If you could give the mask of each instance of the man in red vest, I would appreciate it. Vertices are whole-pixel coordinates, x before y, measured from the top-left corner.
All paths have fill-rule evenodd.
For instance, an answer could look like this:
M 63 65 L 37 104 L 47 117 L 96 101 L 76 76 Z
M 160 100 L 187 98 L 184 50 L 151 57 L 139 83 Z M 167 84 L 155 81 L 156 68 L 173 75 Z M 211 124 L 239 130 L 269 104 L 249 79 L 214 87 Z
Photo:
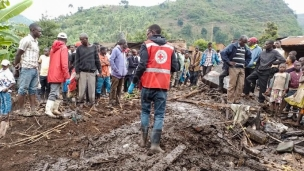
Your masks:
M 175 72 L 179 70 L 178 66 L 178 62 L 174 52 L 174 47 L 167 43 L 166 39 L 161 36 L 161 27 L 155 24 L 149 27 L 146 34 L 148 40 L 141 46 L 140 53 L 141 62 L 139 64 L 132 82 L 129 87 L 128 93 L 132 93 L 135 86 L 140 79 L 142 85 L 141 96 L 141 104 L 142 108 L 141 117 L 141 126 L 142 134 L 140 144 L 141 147 L 145 147 L 147 142 L 148 133 L 149 127 L 149 121 L 152 101 L 154 104 L 154 123 L 151 136 L 151 152 L 165 152 L 159 147 L 164 118 L 166 105 L 167 93 L 170 86 L 170 73 Z

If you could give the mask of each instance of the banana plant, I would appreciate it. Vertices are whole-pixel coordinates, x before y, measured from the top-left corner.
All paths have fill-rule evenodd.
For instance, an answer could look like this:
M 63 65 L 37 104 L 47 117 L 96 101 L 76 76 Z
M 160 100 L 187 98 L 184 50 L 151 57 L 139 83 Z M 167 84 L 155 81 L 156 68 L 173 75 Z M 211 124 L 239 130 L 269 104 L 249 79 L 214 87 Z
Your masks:
M 15 44 L 19 43 L 20 39 L 19 35 L 18 37 L 13 31 L 15 29 L 8 25 L 0 24 L 0 60 L 5 59 L 9 59 L 11 50 L 10 51 L 10 47 L 14 44 Z M 24 0 L 16 4 L 12 5 L 11 6 L 9 0 L 0 0 L 0 23 L 6 22 L 8 20 L 13 17 L 18 15 L 30 6 L 32 5 L 33 1 L 34 0 Z

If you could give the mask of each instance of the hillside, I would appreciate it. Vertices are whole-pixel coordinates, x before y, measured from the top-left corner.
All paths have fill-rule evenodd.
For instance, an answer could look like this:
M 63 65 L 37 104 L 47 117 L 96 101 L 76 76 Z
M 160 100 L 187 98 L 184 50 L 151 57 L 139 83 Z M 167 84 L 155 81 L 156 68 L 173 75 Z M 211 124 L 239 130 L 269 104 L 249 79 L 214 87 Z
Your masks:
M 14 17 L 9 20 L 9 22 L 15 23 L 18 24 L 30 25 L 33 21 L 29 19 L 22 15 L 18 15 Z
M 144 37 L 144 33 L 148 25 L 152 23 L 157 23 L 162 26 L 170 39 L 185 39 L 190 43 L 199 38 L 203 38 L 210 40 L 213 31 L 213 41 L 227 43 L 243 34 L 250 36 L 260 37 L 265 29 L 266 23 L 271 21 L 277 23 L 279 30 L 279 36 L 298 35 L 302 34 L 302 30 L 297 21 L 296 16 L 290 8 L 282 0 L 201 0 L 177 0 L 174 2 L 167 1 L 159 5 L 150 7 L 124 6 L 99 6 L 84 10 L 80 9 L 75 14 L 68 16 L 62 16 L 55 19 L 60 25 L 62 30 L 69 35 L 69 42 L 72 43 L 78 40 L 78 35 L 82 32 L 88 33 L 91 41 L 108 42 L 113 42 L 117 41 L 120 30 L 127 36 L 128 41 L 140 41 Z
M 298 14 L 297 16 L 297 20 L 299 24 L 302 28 L 303 30 L 304 28 L 304 14 Z

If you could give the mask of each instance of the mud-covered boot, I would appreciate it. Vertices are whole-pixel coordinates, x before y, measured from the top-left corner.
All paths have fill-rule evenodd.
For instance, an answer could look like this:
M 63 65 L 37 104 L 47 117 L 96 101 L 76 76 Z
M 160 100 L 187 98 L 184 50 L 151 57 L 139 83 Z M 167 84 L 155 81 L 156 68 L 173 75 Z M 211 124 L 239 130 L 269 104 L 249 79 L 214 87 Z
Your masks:
M 142 148 L 146 147 L 147 142 L 148 134 L 149 127 L 141 127 L 141 135 L 139 143 L 140 147 L 144 147 Z
M 57 115 L 61 115 L 61 112 L 59 110 L 60 102 L 62 101 L 58 100 L 55 100 L 53 108 L 53 112 L 52 110 L 53 114 Z
M 151 149 L 150 147 L 151 152 L 159 153 L 163 153 L 164 152 L 160 147 L 160 142 L 162 130 L 153 129 L 152 131 L 151 138 Z
M 45 114 L 53 118 L 56 118 L 56 114 L 55 116 L 52 111 L 53 110 L 54 102 L 55 101 L 47 100 L 45 108 Z

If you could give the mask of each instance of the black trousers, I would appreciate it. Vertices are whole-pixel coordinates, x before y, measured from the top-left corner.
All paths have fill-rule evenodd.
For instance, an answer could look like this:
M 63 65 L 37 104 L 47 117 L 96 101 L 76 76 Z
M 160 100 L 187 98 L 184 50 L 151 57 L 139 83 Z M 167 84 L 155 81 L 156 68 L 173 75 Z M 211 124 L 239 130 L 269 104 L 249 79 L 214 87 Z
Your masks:
M 245 83 L 245 87 L 250 85 L 247 84 L 255 83 L 259 78 L 259 84 L 260 88 L 259 92 L 259 96 L 258 98 L 260 103 L 263 103 L 265 99 L 265 97 L 261 94 L 265 93 L 266 89 L 267 89 L 267 85 L 269 78 L 270 74 L 270 70 L 265 70 L 261 71 L 255 70 L 254 72 L 249 75 L 246 79 L 247 81 Z M 246 90 L 245 94 L 249 94 L 250 89 L 246 89 Z
M 229 75 L 229 74 L 228 70 L 223 70 L 221 74 L 219 76 L 219 89 L 223 89 L 224 87 L 224 78 Z
M 254 92 L 256 85 L 256 81 L 251 83 L 246 80 L 248 79 L 246 79 L 249 75 L 253 73 L 255 69 L 253 68 L 245 68 L 245 82 L 244 82 L 245 84 L 243 92 L 244 94 L 249 95 L 245 93 L 249 92 L 254 93 Z
M 131 83 L 133 78 L 133 75 L 126 75 L 124 80 L 124 84 L 123 91 L 126 92 L 128 91 L 128 87 Z
M 190 74 L 190 86 L 196 86 L 197 85 L 198 77 L 200 71 L 191 71 L 189 72 Z
M 212 66 L 203 66 L 203 76 L 204 76 L 210 72 L 212 68 Z
M 46 99 L 47 99 L 50 92 L 50 85 L 47 80 L 47 76 L 40 76 L 39 80 L 40 78 L 41 92 L 41 98 Z

